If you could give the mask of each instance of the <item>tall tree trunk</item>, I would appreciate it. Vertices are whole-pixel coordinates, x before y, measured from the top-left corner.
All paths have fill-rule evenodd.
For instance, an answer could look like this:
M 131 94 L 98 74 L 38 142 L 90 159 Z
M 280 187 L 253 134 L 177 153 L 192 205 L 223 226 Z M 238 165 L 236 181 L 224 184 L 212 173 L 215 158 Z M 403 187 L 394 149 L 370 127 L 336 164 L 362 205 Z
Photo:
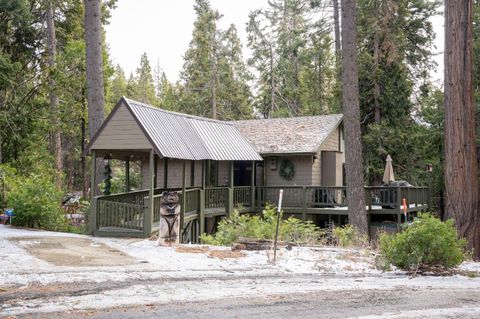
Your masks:
M 445 7 L 445 156 L 446 218 L 454 218 L 459 235 L 467 239 L 470 247 L 475 249 L 475 257 L 480 258 L 480 240 L 478 210 L 479 199 L 478 170 L 476 155 L 475 122 L 475 111 L 473 90 L 472 57 L 473 53 L 472 40 L 472 0 L 457 1 L 453 0 L 445 0 Z
M 63 160 L 62 147 L 62 140 L 59 126 L 58 109 L 58 100 L 56 92 L 56 84 L 54 76 L 56 65 L 56 33 L 54 19 L 54 12 L 52 4 L 52 1 L 48 1 L 47 6 L 47 26 L 48 54 L 49 76 L 49 94 L 51 115 L 54 117 L 53 122 L 53 144 L 55 159 L 55 183 L 58 188 L 62 187 Z
M 378 80 L 377 77 L 379 65 L 379 43 L 378 34 L 377 30 L 375 30 L 374 39 L 374 51 L 373 55 L 374 61 L 374 119 L 376 124 L 380 124 L 381 120 L 381 115 L 379 99 L 380 95 L 380 85 Z
M 102 36 L 101 11 L 101 0 L 84 0 L 85 8 L 85 29 L 86 51 L 86 67 L 87 89 L 88 117 L 89 135 L 91 139 L 100 127 L 104 119 L 104 88 L 103 73 L 102 46 L 103 40 Z M 103 177 L 102 159 L 98 159 L 96 163 L 96 180 L 100 181 Z M 99 194 L 98 186 L 93 192 Z
M 363 163 L 360 124 L 359 93 L 358 82 L 357 48 L 356 37 L 357 39 L 356 22 L 356 0 L 342 0 L 342 74 L 344 122 L 345 130 L 346 176 L 346 183 L 348 203 L 348 211 L 349 223 L 356 228 L 363 234 L 368 234 L 368 225 L 365 204 L 365 198 L 363 172 Z
M 333 11 L 334 27 L 335 47 L 335 52 L 336 62 L 338 66 L 340 64 L 341 54 L 341 49 L 340 28 L 339 9 L 339 5 L 338 0 L 333 0 Z
M 269 44 L 270 48 L 270 67 L 271 87 L 271 104 L 270 111 L 268 117 L 269 118 L 270 118 L 272 113 L 274 112 L 276 107 L 275 98 L 275 88 L 274 69 L 274 63 L 273 48 L 272 44 Z
M 81 174 L 82 191 L 82 195 L 85 199 L 88 195 L 88 180 L 86 172 L 86 164 L 85 157 L 83 156 L 81 158 L 81 169 L 80 176 Z M 83 155 L 85 149 L 86 129 L 86 125 L 85 120 L 82 116 L 81 123 L 81 151 Z
M 213 66 L 211 82 L 211 95 L 212 113 L 212 117 L 213 119 L 217 119 L 217 89 L 218 75 L 218 71 L 216 57 L 216 51 L 214 48 L 213 61 Z M 215 45 L 214 43 L 214 47 L 215 49 Z

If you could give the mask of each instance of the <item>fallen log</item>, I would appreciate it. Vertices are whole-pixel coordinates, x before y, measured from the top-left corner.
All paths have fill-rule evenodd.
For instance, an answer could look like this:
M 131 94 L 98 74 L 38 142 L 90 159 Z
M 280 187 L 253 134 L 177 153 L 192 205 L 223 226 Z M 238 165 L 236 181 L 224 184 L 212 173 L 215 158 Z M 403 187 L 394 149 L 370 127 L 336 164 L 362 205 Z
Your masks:
M 273 240 L 265 239 L 258 239 L 254 238 L 240 237 L 236 242 L 232 244 L 232 250 L 268 250 L 273 249 L 274 244 Z M 287 242 L 277 242 L 277 248 L 285 247 L 289 251 L 294 244 Z

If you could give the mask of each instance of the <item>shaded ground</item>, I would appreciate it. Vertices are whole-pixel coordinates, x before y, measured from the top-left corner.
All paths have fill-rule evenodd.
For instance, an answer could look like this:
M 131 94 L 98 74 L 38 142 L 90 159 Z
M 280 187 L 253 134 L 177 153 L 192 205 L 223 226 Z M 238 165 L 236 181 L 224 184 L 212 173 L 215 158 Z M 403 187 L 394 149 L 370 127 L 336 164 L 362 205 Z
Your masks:
M 230 298 L 212 301 L 198 302 L 171 302 L 167 304 L 150 304 L 125 308 L 119 307 L 99 310 L 77 311 L 19 316 L 16 318 L 109 318 L 113 319 L 140 318 L 181 318 L 185 319 L 194 318 L 202 319 L 221 318 L 345 318 L 460 318 L 471 319 L 480 317 L 480 292 L 467 289 L 414 289 L 405 287 L 393 290 L 349 290 L 338 293 L 323 291 L 300 294 L 275 295 L 255 298 Z
M 113 248 L 102 243 L 94 242 L 92 240 L 84 238 L 60 237 L 38 237 L 34 238 L 28 237 L 17 237 L 9 240 L 16 242 L 34 256 L 57 266 L 116 266 L 129 265 L 135 263 L 135 259 L 122 252 L 117 249 Z

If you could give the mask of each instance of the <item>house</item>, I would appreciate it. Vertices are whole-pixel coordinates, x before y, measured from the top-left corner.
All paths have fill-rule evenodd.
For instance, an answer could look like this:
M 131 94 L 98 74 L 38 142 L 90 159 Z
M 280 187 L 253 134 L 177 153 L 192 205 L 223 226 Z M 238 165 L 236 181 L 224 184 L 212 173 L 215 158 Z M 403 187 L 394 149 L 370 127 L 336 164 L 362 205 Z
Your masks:
M 340 113 L 331 115 L 311 116 L 288 118 L 262 119 L 238 121 L 232 122 L 240 132 L 254 147 L 264 160 L 257 171 L 257 186 L 343 186 L 344 142 L 342 122 L 343 117 Z M 289 175 L 285 174 L 281 169 L 288 166 L 294 171 Z
M 158 225 L 159 217 L 159 197 L 162 191 L 168 189 L 181 189 L 183 194 L 187 193 L 187 188 L 191 189 L 189 197 L 198 197 L 205 189 L 206 184 L 216 186 L 223 182 L 232 189 L 234 161 L 263 161 L 261 157 L 248 142 L 231 123 L 167 111 L 123 97 L 118 103 L 93 137 L 85 151 L 95 158 L 99 157 L 113 159 L 124 160 L 126 164 L 126 176 L 127 194 L 102 196 L 95 199 L 93 208 L 99 218 L 91 218 L 91 227 L 97 235 L 115 235 L 118 228 L 122 228 L 122 236 L 148 236 Z M 143 190 L 129 193 L 129 164 L 131 160 L 141 161 L 143 177 Z M 208 190 L 210 198 L 216 198 L 214 202 L 208 202 L 207 206 L 213 209 L 220 205 L 224 211 L 230 212 L 232 208 L 225 205 L 226 188 Z M 118 203 L 129 203 L 128 207 L 122 208 L 122 214 L 129 214 L 128 218 L 115 216 L 122 205 Z M 91 189 L 94 190 L 100 181 L 94 180 L 97 172 L 93 171 Z M 142 212 L 145 205 L 149 208 L 147 213 Z M 185 201 L 182 209 L 188 208 Z M 128 219 L 129 225 L 123 221 Z M 211 173 L 214 166 L 215 174 Z M 183 201 L 188 198 L 185 194 Z M 148 203 L 144 203 L 146 196 Z
M 160 205 L 163 191 L 178 191 L 181 205 L 180 221 L 182 241 L 198 241 L 199 234 L 213 230 L 216 218 L 228 215 L 235 209 L 244 212 L 259 212 L 269 203 L 276 203 L 283 188 L 283 210 L 290 214 L 299 214 L 303 220 L 308 218 L 325 224 L 334 216 L 341 222 L 340 216 L 347 216 L 348 210 L 343 176 L 344 148 L 342 115 L 309 116 L 305 117 L 225 122 L 164 110 L 122 97 L 116 106 L 93 137 L 83 155 L 91 155 L 94 161 L 98 158 L 124 160 L 125 164 L 125 193 L 93 196 L 90 220 L 90 228 L 94 235 L 141 237 L 148 236 L 158 228 L 160 219 Z M 429 193 L 426 187 L 409 188 L 401 187 L 365 187 L 369 216 L 376 214 L 392 215 L 400 222 L 403 214 L 421 210 L 427 207 Z M 131 190 L 129 181 L 130 161 L 140 161 L 143 178 L 141 190 Z M 100 181 L 96 179 L 95 165 L 92 165 L 91 189 L 95 190 Z M 401 205 L 404 198 L 409 205 L 406 210 Z

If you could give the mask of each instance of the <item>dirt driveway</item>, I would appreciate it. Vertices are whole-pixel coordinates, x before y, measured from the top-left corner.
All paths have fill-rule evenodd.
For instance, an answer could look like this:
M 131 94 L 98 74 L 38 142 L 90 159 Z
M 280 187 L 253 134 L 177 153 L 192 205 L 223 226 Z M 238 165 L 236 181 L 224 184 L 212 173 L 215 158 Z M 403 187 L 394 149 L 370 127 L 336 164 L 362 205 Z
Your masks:
M 94 242 L 92 240 L 84 238 L 60 237 L 19 237 L 10 239 L 28 251 L 32 255 L 40 259 L 55 265 L 56 266 L 120 266 L 134 264 L 136 259 L 116 249 L 102 243 Z

